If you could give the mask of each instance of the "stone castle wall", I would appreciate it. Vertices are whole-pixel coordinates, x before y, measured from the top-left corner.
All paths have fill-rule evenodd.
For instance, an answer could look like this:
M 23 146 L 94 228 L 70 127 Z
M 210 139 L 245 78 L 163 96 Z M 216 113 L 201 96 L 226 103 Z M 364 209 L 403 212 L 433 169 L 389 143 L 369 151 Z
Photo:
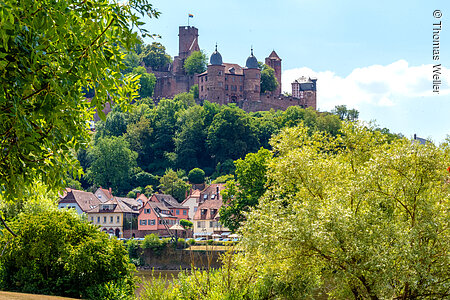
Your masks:
M 274 96 L 270 94 L 261 94 L 260 101 L 251 101 L 245 100 L 239 102 L 239 107 L 248 112 L 267 111 L 271 109 L 278 110 L 285 110 L 291 106 L 299 106 L 305 108 L 310 107 L 316 110 L 316 106 L 315 91 L 307 94 L 305 98 L 301 99 L 295 98 L 291 96 L 289 97 L 281 95 L 279 96 Z

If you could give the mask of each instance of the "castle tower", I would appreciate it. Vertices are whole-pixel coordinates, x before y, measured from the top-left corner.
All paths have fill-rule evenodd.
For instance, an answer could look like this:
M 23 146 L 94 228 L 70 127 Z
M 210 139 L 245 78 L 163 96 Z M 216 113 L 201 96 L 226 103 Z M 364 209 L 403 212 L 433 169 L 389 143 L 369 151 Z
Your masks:
M 246 62 L 246 68 L 243 69 L 244 77 L 244 99 L 251 101 L 260 101 L 260 86 L 261 70 L 259 69 L 258 62 L 256 58 L 253 54 L 253 49 L 251 49 L 251 54 L 248 58 Z
M 270 67 L 274 69 L 275 76 L 278 82 L 278 86 L 274 92 L 274 95 L 278 96 L 279 95 L 280 95 L 282 90 L 281 85 L 281 60 L 275 51 L 274 49 L 269 56 L 265 58 L 265 64 Z
M 217 44 L 216 48 L 210 58 L 210 63 L 207 67 L 206 85 L 207 89 L 207 100 L 220 104 L 226 104 L 225 99 L 225 66 L 222 62 L 221 54 L 217 50 Z
M 179 29 L 179 54 L 178 56 L 183 60 L 189 56 L 192 52 L 196 51 L 200 51 L 200 49 L 198 43 L 198 29 L 192 26 L 180 26 Z

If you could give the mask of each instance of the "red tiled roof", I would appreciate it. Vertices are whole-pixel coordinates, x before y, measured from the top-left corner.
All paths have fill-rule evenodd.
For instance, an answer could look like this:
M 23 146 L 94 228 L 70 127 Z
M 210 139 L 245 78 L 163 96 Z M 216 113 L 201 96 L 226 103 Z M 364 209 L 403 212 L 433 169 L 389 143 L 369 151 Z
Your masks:
M 227 63 L 223 63 L 224 66 L 225 64 L 225 74 L 230 74 L 243 75 L 243 70 L 241 66 L 237 64 Z M 230 69 L 233 68 L 235 69 L 235 72 L 233 73 L 230 72 Z
M 194 220 L 213 219 L 218 215 L 219 210 L 222 205 L 222 200 L 207 200 L 199 206 L 193 218 Z

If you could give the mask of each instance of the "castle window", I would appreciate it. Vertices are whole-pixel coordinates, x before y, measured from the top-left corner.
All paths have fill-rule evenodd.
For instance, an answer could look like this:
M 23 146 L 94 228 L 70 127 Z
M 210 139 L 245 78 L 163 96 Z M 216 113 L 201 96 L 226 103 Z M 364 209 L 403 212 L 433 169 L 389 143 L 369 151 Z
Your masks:
M 225 90 L 228 90 L 228 85 L 225 85 Z
M 201 91 L 203 91 L 203 86 L 201 86 Z
M 240 86 L 240 89 L 238 90 L 243 91 L 243 86 Z
M 235 77 L 232 77 L 232 81 L 235 82 Z
M 207 81 L 207 76 L 205 76 L 205 81 Z
M 218 74 L 220 77 L 222 75 L 222 71 L 219 71 Z
M 203 77 L 201 77 L 201 82 L 203 82 Z
M 219 82 L 219 87 L 222 87 L 223 85 L 223 83 L 221 82 Z

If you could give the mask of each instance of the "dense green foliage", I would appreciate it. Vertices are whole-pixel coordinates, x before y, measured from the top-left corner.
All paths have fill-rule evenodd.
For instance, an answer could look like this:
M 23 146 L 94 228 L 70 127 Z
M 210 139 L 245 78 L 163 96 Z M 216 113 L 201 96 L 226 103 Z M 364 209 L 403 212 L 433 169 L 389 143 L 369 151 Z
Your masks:
M 126 295 L 133 295 L 134 286 L 133 279 L 134 268 L 129 262 L 124 248 L 121 242 L 115 239 L 110 239 L 106 234 L 99 231 L 97 227 L 83 220 L 72 211 L 65 211 L 52 210 L 34 214 L 21 214 L 13 221 L 8 224 L 18 235 L 13 238 L 6 230 L 2 230 L 1 243 L 4 247 L 0 260 L 0 289 L 5 290 L 75 297 L 98 299 L 98 291 L 108 289 L 113 284 Z
M 76 150 L 85 146 L 89 138 L 86 121 L 91 119 L 95 108 L 101 113 L 104 103 L 111 100 L 120 105 L 130 102 L 137 97 L 136 89 L 138 85 L 134 76 L 122 76 L 120 69 L 124 67 L 121 47 L 128 49 L 138 41 L 135 28 L 145 34 L 145 30 L 140 29 L 139 14 L 157 15 L 147 0 L 130 1 L 125 3 L 105 0 L 95 1 L 72 1 L 68 0 L 56 1 L 21 1 L 5 0 L 0 7 L 1 20 L 0 33 L 0 123 L 0 190 L 6 200 L 15 201 L 36 178 L 51 188 L 59 187 L 68 170 L 76 165 L 71 148 Z M 84 96 L 84 88 L 95 89 L 95 97 L 89 102 Z
M 339 118 L 335 115 L 292 106 L 285 111 L 270 111 L 254 113 L 247 113 L 233 105 L 220 106 L 206 101 L 201 105 L 195 104 L 193 93 L 182 93 L 171 99 L 162 99 L 156 107 L 149 98 L 142 99 L 131 105 L 129 111 L 123 112 L 117 107 L 108 115 L 105 122 L 101 121 L 97 122 L 93 145 L 94 149 L 101 139 L 111 136 L 123 137 L 128 143 L 128 148 L 137 153 L 137 167 L 131 175 L 123 173 L 122 181 L 123 187 L 119 188 L 120 194 L 125 195 L 134 188 L 151 185 L 154 191 L 158 188 L 160 178 L 168 169 L 189 171 L 196 168 L 202 169 L 205 173 L 205 177 L 215 178 L 222 175 L 233 174 L 235 169 L 234 160 L 244 158 L 247 153 L 256 152 L 261 147 L 270 149 L 269 141 L 272 135 L 278 133 L 282 128 L 294 126 L 302 122 L 311 127 L 310 132 L 322 130 L 336 136 L 341 125 Z M 89 169 L 93 161 L 81 150 L 77 155 L 85 172 Z M 89 183 L 83 177 L 81 181 L 85 189 L 89 187 Z M 184 193 L 180 192 L 178 198 Z
M 450 164 L 450 147 L 448 143 L 438 147 L 431 144 L 423 145 L 404 139 L 389 140 L 387 136 L 372 128 L 349 122 L 343 126 L 341 135 L 335 137 L 319 132 L 311 133 L 303 125 L 285 129 L 271 141 L 274 155 L 267 157 L 266 189 L 258 204 L 245 215 L 246 221 L 241 228 L 242 240 L 239 244 L 239 252 L 223 257 L 224 266 L 219 270 L 194 271 L 190 274 L 183 273 L 163 290 L 163 280 L 156 280 L 146 286 L 143 294 L 145 299 L 184 299 L 307 299 L 326 296 L 337 299 L 449 299 L 450 240 L 449 229 L 450 190 L 448 168 Z M 254 160 L 249 158 L 240 162 L 247 171 Z
M 202 169 L 198 168 L 195 168 L 188 172 L 188 179 L 190 183 L 197 184 L 201 184 L 205 182 L 205 173 Z
M 110 187 L 119 194 L 125 194 L 128 189 L 134 169 L 136 165 L 137 153 L 129 149 L 128 143 L 121 137 L 103 137 L 105 138 L 100 138 L 94 146 L 88 149 L 88 157 L 91 162 L 86 175 L 89 181 L 94 185 L 106 187 Z
M 151 45 L 146 45 L 140 55 L 142 60 L 147 67 L 151 67 L 153 71 L 159 71 L 168 70 L 168 66 L 172 60 L 170 56 L 165 52 L 166 50 L 162 44 L 154 41 Z
M 222 193 L 224 204 L 220 210 L 220 221 L 233 232 L 237 230 L 245 219 L 244 214 L 259 203 L 259 198 L 265 193 L 267 180 L 266 175 L 269 162 L 272 155 L 270 151 L 266 149 L 261 149 L 256 153 L 247 154 L 244 160 L 240 159 L 235 161 L 236 169 L 235 174 L 237 181 L 232 180 L 226 183 L 226 188 Z
M 147 72 L 144 67 L 139 66 L 133 69 L 133 74 L 140 75 L 140 77 L 139 82 L 140 86 L 138 91 L 141 98 L 151 97 L 153 94 L 154 88 L 156 84 L 156 76 L 152 73 L 147 73 Z
M 186 193 L 189 189 L 190 186 L 183 179 L 178 176 L 177 172 L 173 171 L 172 169 L 168 169 L 165 174 L 165 175 L 161 177 L 160 182 L 159 188 L 163 193 L 171 195 L 179 202 L 182 202 L 186 197 Z
M 198 74 L 202 73 L 206 71 L 207 63 L 208 60 L 206 54 L 201 51 L 195 51 L 185 60 L 184 64 L 184 68 L 187 74 L 191 75 Z
M 275 78 L 275 73 L 274 69 L 267 65 L 263 64 L 261 71 L 261 83 L 260 87 L 261 89 L 261 93 L 270 92 L 275 91 L 279 84 L 276 77 Z
M 328 293 L 339 299 L 443 299 L 449 297 L 449 217 L 449 175 L 446 169 L 450 163 L 448 144 L 438 148 L 431 144 L 421 145 L 402 138 L 388 143 L 385 135 L 357 124 L 348 123 L 344 126 L 341 136 L 331 137 L 321 133 L 316 133 L 310 136 L 307 129 L 302 126 L 285 130 L 272 141 L 273 150 L 276 155 L 268 165 L 268 187 L 257 208 L 249 213 L 241 232 L 244 238 L 241 244 L 246 254 L 245 261 L 258 265 L 258 270 L 274 274 L 284 282 L 291 284 L 297 281 L 302 284 L 305 296 L 329 281 Z

